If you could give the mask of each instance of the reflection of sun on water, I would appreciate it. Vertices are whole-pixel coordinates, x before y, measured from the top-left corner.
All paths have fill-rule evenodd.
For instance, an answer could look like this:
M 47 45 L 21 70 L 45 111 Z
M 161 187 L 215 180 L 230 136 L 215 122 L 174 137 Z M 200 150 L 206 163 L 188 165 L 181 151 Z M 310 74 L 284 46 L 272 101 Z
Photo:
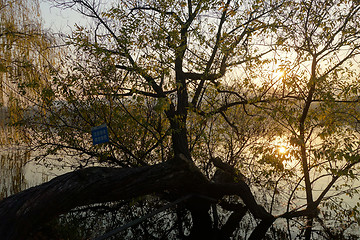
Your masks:
M 281 137 L 276 137 L 272 142 L 273 148 L 275 152 L 281 160 L 284 167 L 284 168 L 288 169 L 292 169 L 296 166 L 298 162 L 297 161 L 293 161 L 295 160 L 291 154 L 294 149 L 293 148 L 290 144 L 288 140 L 285 136 Z

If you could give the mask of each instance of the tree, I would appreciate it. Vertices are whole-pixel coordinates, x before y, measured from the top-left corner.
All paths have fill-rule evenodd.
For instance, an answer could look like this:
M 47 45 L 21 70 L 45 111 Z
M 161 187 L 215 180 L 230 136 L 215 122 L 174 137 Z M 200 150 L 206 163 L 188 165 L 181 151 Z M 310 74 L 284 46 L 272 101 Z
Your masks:
M 46 80 L 52 69 L 48 67 L 54 64 L 55 56 L 55 51 L 49 48 L 51 46 L 53 38 L 48 35 L 42 30 L 42 26 L 39 9 L 39 1 L 16 0 L 0 1 L 0 7 L 1 11 L 0 18 L 0 104 L 2 108 L 2 128 L 6 133 L 4 138 L 2 135 L 1 144 L 12 144 L 19 140 L 18 132 L 14 131 L 15 126 L 9 127 L 5 127 L 8 123 L 12 124 L 20 120 L 22 112 L 22 108 L 33 105 L 28 98 L 38 94 L 46 84 Z
M 0 192 L 1 198 L 24 189 L 26 184 L 22 170 L 29 156 L 24 149 L 18 149 L 19 139 L 21 138 L 20 127 L 15 125 L 22 117 L 23 109 L 32 104 L 29 97 L 36 95 L 45 84 L 45 80 L 49 75 L 50 70 L 48 67 L 54 59 L 50 60 L 50 55 L 53 59 L 54 50 L 49 49 L 51 38 L 43 33 L 39 10 L 39 1 L 16 0 L 8 0 L 6 1 L 0 1 L 0 106 L 0 125 L 1 129 L 0 144 L 2 152 L 1 157 L 1 177 Z
M 61 7 L 77 7 L 78 11 L 94 20 L 94 28 L 89 30 L 79 25 L 69 41 L 73 44 L 72 55 L 76 61 L 65 63 L 66 68 L 57 74 L 39 98 L 42 108 L 26 120 L 28 134 L 44 150 L 44 156 L 66 151 L 79 161 L 80 169 L 55 178 L 49 182 L 5 199 L 0 204 L 0 235 L 5 239 L 23 238 L 34 227 L 51 218 L 78 206 L 131 199 L 151 195 L 165 201 L 183 202 L 173 212 L 177 219 L 170 231 L 175 231 L 177 236 L 192 239 L 230 239 L 248 212 L 257 220 L 248 239 L 263 239 L 275 220 L 307 218 L 305 238 L 311 238 L 313 219 L 321 220 L 319 207 L 332 186 L 342 176 L 355 176 L 353 167 L 360 161 L 353 145 L 344 143 L 342 138 L 335 147 L 329 140 L 340 134 L 342 128 L 347 127 L 356 138 L 357 123 L 356 108 L 357 100 L 348 94 L 357 82 L 342 81 L 340 67 L 352 68 L 348 64 L 358 53 L 358 5 L 352 1 L 312 1 L 272 3 L 268 1 L 241 3 L 237 1 L 162 1 L 124 2 L 108 6 L 95 1 L 57 1 Z M 105 122 L 110 130 L 110 143 L 91 146 L 90 129 Z M 293 145 L 288 156 L 281 155 L 273 145 L 273 139 L 285 132 Z M 326 173 L 332 180 L 315 201 L 312 182 Z M 301 207 L 291 205 L 303 181 L 307 202 Z M 277 69 L 267 70 L 271 64 L 276 64 L 286 73 L 281 77 L 272 77 Z M 310 144 L 315 133 L 324 138 L 320 148 Z M 184 216 L 191 216 L 191 227 L 183 229 Z M 343 115 L 350 114 L 356 121 L 345 123 Z M 280 206 L 285 200 L 288 206 L 285 210 L 274 207 L 277 202 Z M 299 178 L 293 171 L 297 166 L 301 167 L 302 174 Z M 283 161 L 294 163 L 295 167 L 287 169 Z M 344 55 L 335 55 L 348 47 L 352 48 Z M 327 117 L 330 109 L 336 113 L 336 117 Z M 316 170 L 317 174 L 313 181 L 309 172 Z M 219 218 L 225 211 L 229 212 L 229 218 Z M 92 164 L 102 164 L 108 167 L 88 167 Z M 310 73 L 306 73 L 310 61 Z M 336 86 L 345 86 L 340 91 Z
M 25 188 L 26 184 L 23 172 L 24 165 L 29 159 L 29 154 L 23 149 L 18 149 L 18 145 L 22 137 L 20 125 L 16 125 L 23 116 L 23 110 L 32 105 L 31 98 L 39 93 L 46 84 L 46 80 L 50 73 L 49 66 L 53 65 L 55 50 L 49 48 L 53 38 L 43 32 L 39 9 L 39 1 L 15 0 L 2 0 L 0 3 L 0 125 L 1 129 L 0 144 L 2 152 L 1 157 L 1 175 L 0 194 L 2 198 L 9 194 L 13 194 Z
M 360 9 L 357 2 L 329 1 L 304 1 L 287 10 L 290 12 L 279 16 L 285 27 L 278 32 L 279 55 L 291 54 L 290 58 L 285 58 L 279 65 L 286 75 L 281 78 L 282 83 L 273 92 L 279 95 L 287 95 L 292 97 L 289 102 L 279 104 L 275 103 L 270 115 L 284 127 L 289 140 L 294 146 L 294 157 L 301 167 L 306 197 L 306 204 L 308 209 L 313 209 L 314 213 L 321 204 L 325 204 L 324 197 L 340 178 L 350 179 L 355 177 L 357 171 L 353 167 L 359 163 L 358 150 L 358 91 L 358 80 L 355 76 L 356 72 L 353 68 L 353 60 L 359 53 L 359 25 L 354 17 L 359 15 Z M 315 200 L 314 189 L 318 181 L 326 176 L 329 182 Z M 305 233 L 305 239 L 310 239 L 314 217 L 321 223 L 320 217 L 315 215 L 308 217 Z M 345 190 L 350 192 L 352 188 Z

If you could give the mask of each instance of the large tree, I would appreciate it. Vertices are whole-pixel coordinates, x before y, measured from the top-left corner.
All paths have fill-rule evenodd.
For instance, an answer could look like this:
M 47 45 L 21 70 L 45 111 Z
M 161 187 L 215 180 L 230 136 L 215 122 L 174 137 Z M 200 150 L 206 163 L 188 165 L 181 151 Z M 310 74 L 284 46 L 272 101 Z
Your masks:
M 175 232 L 178 237 L 217 239 L 229 239 L 246 219 L 246 212 L 259 221 L 252 224 L 250 239 L 261 239 L 277 219 L 295 219 L 307 217 L 304 236 L 310 240 L 314 217 L 323 223 L 319 208 L 332 186 L 343 176 L 353 177 L 357 174 L 354 167 L 359 161 L 356 142 L 347 143 L 357 137 L 357 99 L 355 93 L 358 79 L 353 76 L 352 60 L 359 52 L 358 4 L 354 1 L 301 1 L 297 2 L 245 1 L 129 1 L 108 5 L 95 1 L 72 1 L 56 1 L 59 7 L 73 7 L 82 14 L 94 20 L 90 29 L 78 25 L 69 40 L 71 52 L 65 59 L 64 66 L 51 80 L 52 85 L 44 88 L 36 100 L 42 108 L 34 107 L 26 120 L 28 135 L 42 151 L 41 157 L 67 153 L 72 156 L 71 165 L 77 163 L 81 169 L 58 177 L 49 182 L 4 199 L 0 204 L 0 236 L 6 239 L 24 238 L 33 228 L 58 215 L 79 206 L 131 199 L 151 195 L 163 201 L 174 201 L 179 204 L 168 216 L 174 222 L 170 227 L 162 226 L 163 234 Z M 109 143 L 91 146 L 90 128 L 107 123 L 110 135 Z M 314 182 L 323 176 L 330 176 L 330 182 L 315 200 L 313 193 Z M 278 153 L 274 139 L 289 138 L 288 155 Z M 303 206 L 292 205 L 294 198 L 305 189 L 306 201 Z M 191 227 L 184 226 L 187 216 L 191 216 Z M 139 234 L 147 234 L 152 231 L 151 225 Z M 353 134 L 341 136 L 344 127 Z M 57 157 L 64 166 L 69 158 Z M 334 233 L 322 224 L 329 236 Z M 349 121 L 343 116 L 351 116 L 353 120 Z M 93 164 L 107 167 L 89 167 Z M 275 71 L 284 71 L 282 76 Z

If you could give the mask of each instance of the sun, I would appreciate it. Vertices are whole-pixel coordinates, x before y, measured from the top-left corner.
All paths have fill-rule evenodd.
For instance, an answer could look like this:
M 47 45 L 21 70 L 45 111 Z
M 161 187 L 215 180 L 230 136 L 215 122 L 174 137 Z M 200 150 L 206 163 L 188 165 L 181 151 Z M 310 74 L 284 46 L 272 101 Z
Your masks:
M 278 149 L 279 153 L 281 154 L 285 154 L 287 152 L 287 148 L 284 146 L 280 146 Z
M 273 74 L 274 79 L 278 79 L 282 78 L 285 74 L 286 73 L 282 70 L 278 69 L 279 70 L 276 70 Z

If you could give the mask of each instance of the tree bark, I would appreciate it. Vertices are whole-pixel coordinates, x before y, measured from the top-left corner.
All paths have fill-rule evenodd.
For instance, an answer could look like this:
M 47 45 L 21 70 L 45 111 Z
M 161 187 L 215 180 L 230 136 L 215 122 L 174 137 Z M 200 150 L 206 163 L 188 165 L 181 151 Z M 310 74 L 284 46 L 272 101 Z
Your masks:
M 31 188 L 7 198 L 0 202 L 0 239 L 24 239 L 30 231 L 48 220 L 79 206 L 97 203 L 128 199 L 138 196 L 161 192 L 167 189 L 174 191 L 181 190 L 183 182 L 189 178 L 193 179 L 197 177 L 189 175 L 189 170 L 182 168 L 178 169 L 169 163 L 137 168 L 128 168 L 124 169 L 116 168 L 106 168 L 98 167 L 88 168 L 65 174 L 55 178 L 47 183 Z
M 313 217 L 309 216 L 307 219 L 305 230 L 305 235 L 304 233 L 305 240 L 310 240 L 311 238 L 312 229 L 313 223 Z
M 95 203 L 99 203 L 129 199 L 150 194 L 162 193 L 165 191 L 181 196 L 189 194 L 198 194 L 207 196 L 218 199 L 225 195 L 231 195 L 235 194 L 241 197 L 255 217 L 262 219 L 272 216 L 255 202 L 254 198 L 247 185 L 239 184 L 215 184 L 209 181 L 192 162 L 188 160 L 182 155 L 181 155 L 169 161 L 161 164 L 136 168 L 113 168 L 95 167 L 83 169 L 65 174 L 55 178 L 48 182 L 26 190 L 2 200 L 0 203 L 0 239 L 5 240 L 12 240 L 25 239 L 31 231 L 51 219 L 76 207 Z

